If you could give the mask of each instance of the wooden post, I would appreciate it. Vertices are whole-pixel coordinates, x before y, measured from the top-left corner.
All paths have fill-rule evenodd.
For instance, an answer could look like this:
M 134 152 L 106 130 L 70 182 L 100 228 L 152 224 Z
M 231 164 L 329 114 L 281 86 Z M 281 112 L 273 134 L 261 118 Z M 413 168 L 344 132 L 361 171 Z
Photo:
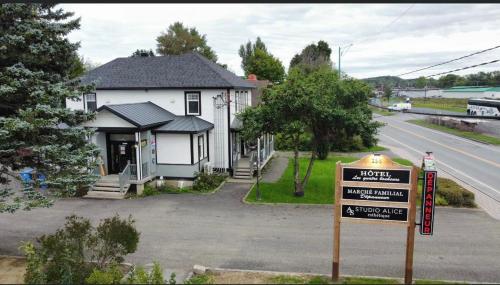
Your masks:
M 333 252 L 332 275 L 332 280 L 336 283 L 339 279 L 339 269 L 340 247 L 340 240 L 341 206 L 340 202 L 341 198 L 341 183 L 342 175 L 341 177 L 342 169 L 341 163 L 339 160 L 336 164 L 336 182 L 334 186 L 335 195 L 334 218 L 334 241 Z
M 416 209 L 416 199 L 418 184 L 418 168 L 414 166 L 412 167 L 411 183 L 410 201 L 409 210 L 409 219 L 407 229 L 406 255 L 405 270 L 405 284 L 412 284 L 413 266 L 413 257 L 414 247 L 415 231 Z

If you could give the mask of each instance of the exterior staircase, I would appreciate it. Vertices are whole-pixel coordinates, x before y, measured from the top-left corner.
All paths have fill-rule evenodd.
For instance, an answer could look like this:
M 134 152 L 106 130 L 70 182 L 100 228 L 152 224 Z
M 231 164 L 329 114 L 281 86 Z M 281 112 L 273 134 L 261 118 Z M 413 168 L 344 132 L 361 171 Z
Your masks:
M 109 175 L 105 176 L 102 176 L 96 183 L 90 191 L 83 198 L 106 199 L 124 199 L 127 192 L 130 187 L 130 183 L 125 184 L 122 191 L 120 188 L 119 175 Z
M 253 170 L 250 166 L 250 162 L 249 158 L 241 158 L 238 162 L 234 169 L 233 178 L 238 180 L 245 181 L 252 181 L 253 177 Z

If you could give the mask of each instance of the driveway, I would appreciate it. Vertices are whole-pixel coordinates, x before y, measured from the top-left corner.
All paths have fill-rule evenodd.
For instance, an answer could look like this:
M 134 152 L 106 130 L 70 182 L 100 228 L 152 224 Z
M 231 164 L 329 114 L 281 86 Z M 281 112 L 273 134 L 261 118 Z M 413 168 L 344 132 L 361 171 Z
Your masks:
M 239 202 L 251 185 L 245 184 L 227 183 L 218 193 L 211 195 L 179 194 L 160 195 L 141 199 L 106 201 L 102 200 L 68 199 L 57 201 L 52 208 L 33 210 L 29 212 L 20 211 L 15 214 L 0 214 L 0 254 L 18 254 L 19 241 L 29 240 L 44 233 L 52 232 L 64 224 L 64 217 L 73 213 L 90 218 L 96 222 L 100 219 L 118 213 L 122 216 L 133 215 L 141 232 L 140 244 L 136 253 L 128 257 L 127 261 L 145 264 L 157 259 L 163 266 L 183 274 L 196 264 L 218 267 L 281 271 L 329 273 L 332 259 L 332 206 L 288 206 L 248 205 Z M 500 223 L 481 210 L 437 208 L 435 234 L 431 237 L 416 236 L 414 274 L 415 278 L 427 278 L 499 282 L 500 278 Z M 341 259 L 341 274 L 351 274 L 402 277 L 404 272 L 405 228 L 396 226 L 344 224 L 342 228 Z

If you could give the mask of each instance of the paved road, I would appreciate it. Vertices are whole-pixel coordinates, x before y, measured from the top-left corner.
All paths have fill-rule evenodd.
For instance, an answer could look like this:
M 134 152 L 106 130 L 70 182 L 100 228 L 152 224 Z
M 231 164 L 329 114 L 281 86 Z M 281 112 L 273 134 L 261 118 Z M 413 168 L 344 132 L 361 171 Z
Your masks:
M 20 240 L 29 240 L 43 233 L 52 232 L 64 223 L 64 217 L 73 213 L 90 218 L 94 221 L 118 212 L 121 216 L 133 215 L 141 232 L 141 239 L 138 251 L 129 257 L 128 261 L 145 264 L 157 259 L 163 266 L 174 270 L 181 275 L 191 268 L 193 264 L 203 264 L 209 266 L 261 270 L 311 272 L 329 274 L 332 260 L 332 234 L 333 222 L 331 206 L 274 206 L 242 204 L 240 200 L 248 190 L 249 184 L 227 183 L 219 193 L 212 195 L 174 194 L 157 196 L 141 199 L 110 201 L 75 199 L 57 201 L 54 207 L 47 209 L 36 209 L 30 212 L 19 212 L 15 214 L 0 214 L 0 254 L 17 254 Z M 414 263 L 414 277 L 427 278 L 495 282 L 500 282 L 500 223 L 481 210 L 437 208 L 435 235 L 431 237 L 416 236 Z M 402 277 L 404 272 L 405 228 L 398 226 L 344 224 L 342 228 L 341 274 L 372 275 Z
M 398 155 L 411 158 L 414 162 L 419 164 L 425 151 L 433 151 L 437 162 L 438 169 L 444 174 L 451 176 L 475 193 L 477 202 L 489 213 L 500 220 L 500 147 L 484 144 L 426 128 L 405 122 L 405 120 L 422 117 L 418 115 L 398 113 L 394 116 L 377 116 L 376 120 L 384 122 L 388 125 L 381 128 L 379 136 L 381 144 L 387 146 Z

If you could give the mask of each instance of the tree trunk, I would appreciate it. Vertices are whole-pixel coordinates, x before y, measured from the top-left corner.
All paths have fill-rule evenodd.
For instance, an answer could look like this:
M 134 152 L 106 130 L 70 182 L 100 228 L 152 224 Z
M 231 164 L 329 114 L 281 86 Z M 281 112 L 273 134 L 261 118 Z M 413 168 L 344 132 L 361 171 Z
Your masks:
M 308 167 L 306 173 L 306 174 L 302 182 L 302 187 L 304 190 L 306 186 L 308 181 L 311 174 L 315 159 L 316 159 L 316 151 L 313 150 L 311 156 Z
M 298 144 L 296 143 L 294 147 L 294 184 L 295 188 L 294 195 L 298 197 L 303 197 L 304 193 L 302 185 L 300 178 L 299 156 Z M 294 141 L 299 142 L 298 138 Z

